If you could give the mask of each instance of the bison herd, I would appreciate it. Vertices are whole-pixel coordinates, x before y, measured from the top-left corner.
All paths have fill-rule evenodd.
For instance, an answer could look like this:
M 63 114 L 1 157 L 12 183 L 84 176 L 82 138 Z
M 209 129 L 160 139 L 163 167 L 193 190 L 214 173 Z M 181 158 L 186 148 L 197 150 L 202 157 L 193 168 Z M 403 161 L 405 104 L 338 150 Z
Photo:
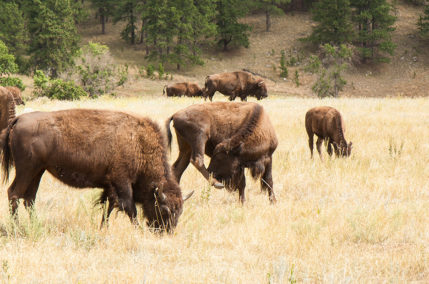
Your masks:
M 16 217 L 19 200 L 23 198 L 26 209 L 34 204 L 42 174 L 47 171 L 67 185 L 78 188 L 94 187 L 103 188 L 98 201 L 108 208 L 102 218 L 101 225 L 106 223 L 113 209 L 124 211 L 133 223 L 137 224 L 137 206 L 141 207 L 149 227 L 157 231 L 171 232 L 176 226 L 183 209 L 183 204 L 194 192 L 183 196 L 179 183 L 182 175 L 190 163 L 197 169 L 212 186 L 238 192 L 240 203 L 245 202 L 245 169 L 248 168 L 252 177 L 260 180 L 261 190 L 267 192 L 271 204 L 277 202 L 273 188 L 272 165 L 272 156 L 278 145 L 275 130 L 262 106 L 253 102 L 214 102 L 192 105 L 175 113 L 166 120 L 166 133 L 162 132 L 158 125 L 148 118 L 117 111 L 85 109 L 76 109 L 48 112 L 31 112 L 15 117 L 15 105 L 21 102 L 13 89 L 0 88 L 0 148 L 3 179 L 7 181 L 11 167 L 15 166 L 15 177 L 8 189 L 8 197 L 12 216 Z M 267 97 L 267 90 L 264 82 L 247 72 L 239 71 L 208 76 L 203 91 L 196 84 L 182 83 L 163 87 L 168 96 L 191 96 L 195 94 L 211 100 L 217 90 L 233 100 L 237 97 L 245 101 L 248 95 L 254 95 L 258 100 Z M 318 136 L 316 144 L 321 159 L 321 143 L 326 140 L 328 153 L 332 156 L 332 146 L 337 156 L 349 156 L 352 148 L 352 143 L 347 143 L 344 136 L 344 123 L 340 113 L 332 107 L 317 107 L 309 110 L 305 117 L 305 127 L 308 134 L 310 151 L 313 158 L 313 134 Z M 175 130 L 179 152 L 177 159 L 171 167 L 168 162 L 167 153 L 172 142 L 171 121 Z M 212 158 L 207 168 L 204 164 L 204 154 Z

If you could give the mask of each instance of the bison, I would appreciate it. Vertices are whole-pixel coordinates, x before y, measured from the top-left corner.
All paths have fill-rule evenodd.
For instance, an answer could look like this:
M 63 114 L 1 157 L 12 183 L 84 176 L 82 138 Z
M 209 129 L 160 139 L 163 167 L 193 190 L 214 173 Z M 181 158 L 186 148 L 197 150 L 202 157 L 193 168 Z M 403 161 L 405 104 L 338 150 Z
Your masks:
M 21 90 L 19 88 L 12 86 L 10 86 L 4 87 L 9 90 L 9 91 L 12 95 L 14 99 L 16 105 L 25 105 L 25 104 L 22 99 Z
M 166 92 L 168 98 L 169 97 L 173 97 L 175 96 L 179 97 L 183 96 L 192 97 L 198 97 L 198 96 L 202 97 L 203 93 L 202 89 L 197 85 L 199 84 L 193 83 L 184 82 L 182 83 L 177 83 L 170 85 L 165 85 L 163 91 L 163 96 Z
M 14 119 L 15 115 L 15 105 L 14 101 L 13 96 L 6 88 L 0 86 L 0 131 L 6 128 L 7 128 L 8 124 Z
M 267 97 L 267 89 L 265 83 L 262 79 L 258 79 L 254 77 L 251 73 L 244 71 L 235 71 L 237 72 L 232 72 L 216 74 L 211 75 L 206 77 L 204 91 L 203 91 L 205 99 L 209 98 L 211 102 L 216 91 L 228 96 L 230 101 L 234 101 L 237 96 L 240 97 L 241 101 L 247 101 L 247 96 L 255 96 L 259 100 Z
M 172 174 L 167 160 L 165 139 L 157 124 L 146 118 L 116 111 L 81 109 L 73 109 L 51 112 L 34 112 L 24 114 L 14 119 L 7 130 L 3 131 L 0 138 L 3 142 L 2 169 L 3 175 L 7 180 L 10 168 L 14 163 L 16 171 L 15 179 L 8 189 L 8 196 L 11 207 L 11 214 L 15 217 L 19 199 L 23 198 L 26 209 L 33 205 L 42 175 L 46 171 L 67 185 L 78 188 L 97 187 L 104 189 L 99 200 L 103 204 L 109 201 L 106 215 L 102 219 L 102 225 L 107 222 L 110 214 L 114 208 L 125 211 L 132 222 L 137 223 L 136 203 L 141 205 L 149 226 L 161 231 L 174 229 L 183 210 L 183 201 L 189 197 L 182 199 L 181 189 Z
M 240 202 L 245 202 L 245 180 L 244 169 L 249 167 L 252 177 L 260 179 L 261 189 L 268 191 L 269 199 L 273 204 L 276 200 L 273 189 L 272 168 L 272 155 L 278 144 L 276 134 L 268 116 L 264 111 L 263 107 L 255 103 L 215 102 L 217 103 L 199 104 L 190 106 L 177 112 L 166 121 L 168 144 L 171 148 L 172 137 L 169 124 L 174 121 L 179 150 L 179 155 L 173 166 L 173 172 L 178 182 L 190 162 L 194 165 L 207 180 L 211 180 L 211 184 L 217 188 L 224 188 L 223 182 L 228 190 L 238 189 Z M 207 169 L 204 165 L 204 153 L 212 159 Z
M 346 157 L 350 156 L 352 148 L 352 142 L 347 143 L 344 137 L 345 128 L 342 116 L 339 111 L 334 108 L 327 106 L 320 107 L 311 108 L 306 114 L 305 119 L 305 125 L 309 140 L 309 145 L 311 153 L 311 157 L 313 157 L 313 136 L 315 133 L 318 137 L 316 144 L 320 158 L 323 160 L 321 152 L 321 146 L 324 139 L 327 143 L 327 151 L 330 156 L 332 155 L 332 146 L 333 146 L 336 156 L 341 156 Z

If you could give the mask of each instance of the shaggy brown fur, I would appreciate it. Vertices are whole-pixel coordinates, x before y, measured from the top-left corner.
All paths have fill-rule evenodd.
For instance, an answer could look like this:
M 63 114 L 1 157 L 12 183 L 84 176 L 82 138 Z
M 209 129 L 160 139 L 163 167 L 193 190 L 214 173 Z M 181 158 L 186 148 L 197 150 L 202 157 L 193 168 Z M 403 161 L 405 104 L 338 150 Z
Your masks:
M 259 100 L 267 97 L 267 89 L 265 84 L 263 80 L 255 78 L 251 73 L 243 71 L 215 74 L 206 77 L 204 92 L 204 97 L 207 98 L 208 97 L 211 102 L 215 92 L 218 91 L 224 95 L 229 96 L 230 101 L 236 100 L 234 99 L 239 96 L 242 101 L 246 101 L 248 96 L 255 96 Z
M 163 96 L 166 92 L 167 96 L 167 97 L 171 97 L 175 96 L 180 97 L 182 96 L 193 97 L 203 96 L 203 92 L 201 88 L 196 84 L 194 83 L 184 82 L 182 83 L 177 83 L 170 85 L 165 85 L 163 91 Z
M 15 118 L 15 105 L 13 97 L 11 93 L 5 88 L 0 86 L 0 131 L 1 131 L 6 128 L 7 128 L 8 124 Z
M 169 143 L 171 145 L 171 134 L 169 124 L 173 120 L 179 147 L 179 156 L 173 166 L 173 172 L 179 182 L 184 171 L 191 162 L 208 181 L 213 173 L 211 184 L 218 188 L 224 187 L 219 181 L 225 182 L 226 187 L 231 190 L 238 189 L 240 202 L 245 202 L 245 183 L 244 168 L 250 168 L 253 178 L 260 178 L 261 188 L 268 191 L 270 201 L 275 203 L 275 195 L 273 190 L 272 169 L 272 155 L 278 144 L 275 132 L 268 117 L 261 106 L 255 103 L 232 103 L 219 102 L 205 104 L 193 105 L 177 112 L 166 121 L 166 126 Z M 204 167 L 204 153 L 211 158 L 209 168 Z
M 321 153 L 321 145 L 324 139 L 327 143 L 327 151 L 329 155 L 332 155 L 332 145 L 334 148 L 336 156 L 342 156 L 346 157 L 351 155 L 352 143 L 351 141 L 348 145 L 344 137 L 345 128 L 342 116 L 339 111 L 331 107 L 325 106 L 317 107 L 311 109 L 306 113 L 305 120 L 305 124 L 309 139 L 309 145 L 311 153 L 311 157 L 313 157 L 313 136 L 315 133 L 318 137 L 316 144 L 320 158 L 323 159 Z
M 19 88 L 12 86 L 6 86 L 8 87 L 4 87 L 13 95 L 14 100 L 16 105 L 25 105 L 25 104 L 22 99 L 21 90 Z
M 23 197 L 26 208 L 34 203 L 41 177 L 46 170 L 65 184 L 78 188 L 95 187 L 103 188 L 104 192 L 99 200 L 103 203 L 109 201 L 107 219 L 114 208 L 125 211 L 133 222 L 136 222 L 137 211 L 135 203 L 141 204 L 149 225 L 159 229 L 171 230 L 175 227 L 182 212 L 183 199 L 180 188 L 171 173 L 170 167 L 167 161 L 165 139 L 158 126 L 149 119 L 124 113 L 104 110 L 73 109 L 53 112 L 35 112 L 23 114 L 15 119 L 1 138 L 5 140 L 3 150 L 2 166 L 4 177 L 8 177 L 10 165 L 15 164 L 16 176 L 8 191 L 12 215 L 16 213 L 19 199 Z M 106 221 L 103 216 L 102 224 Z

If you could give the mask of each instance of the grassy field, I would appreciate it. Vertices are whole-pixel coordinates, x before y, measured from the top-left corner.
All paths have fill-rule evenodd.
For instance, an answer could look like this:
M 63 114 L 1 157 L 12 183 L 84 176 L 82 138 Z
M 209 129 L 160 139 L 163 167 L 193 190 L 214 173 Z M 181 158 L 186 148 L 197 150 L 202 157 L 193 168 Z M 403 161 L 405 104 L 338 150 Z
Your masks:
M 195 190 L 195 195 L 187 202 L 174 235 L 153 235 L 144 225 L 140 228 L 133 227 L 123 213 L 114 214 L 109 228 L 98 230 L 102 212 L 92 207 L 92 202 L 99 190 L 78 190 L 69 188 L 46 173 L 43 177 L 36 202 L 37 218 L 30 221 L 22 205 L 20 209 L 20 226 L 14 226 L 9 219 L 6 186 L 1 186 L 0 211 L 0 282 L 21 283 L 66 283 L 121 282 L 136 283 L 246 283 L 327 282 L 378 283 L 382 282 L 401 283 L 407 282 L 428 283 L 429 276 L 429 99 L 382 98 L 330 99 L 323 100 L 280 97 L 274 95 L 261 103 L 270 115 L 280 142 L 274 156 L 273 177 L 278 203 L 271 206 L 266 195 L 261 193 L 257 184 L 248 179 L 247 201 L 243 207 L 238 202 L 238 194 L 212 188 L 191 165 L 185 172 L 181 185 L 183 192 Z M 311 161 L 304 124 L 304 114 L 310 108 L 318 105 L 329 105 L 338 108 L 343 114 L 347 128 L 346 139 L 353 142 L 354 148 L 350 159 L 326 159 L 322 163 L 317 155 Z M 27 103 L 26 107 L 35 110 L 53 110 L 69 108 L 102 108 L 128 111 L 148 116 L 161 123 L 175 111 L 203 100 L 190 98 L 168 99 L 153 96 L 122 98 L 105 97 L 94 100 L 62 102 L 39 99 Z M 177 157 L 177 143 L 174 138 L 171 162 Z M 22 113 L 25 107 L 18 107 L 18 113 Z

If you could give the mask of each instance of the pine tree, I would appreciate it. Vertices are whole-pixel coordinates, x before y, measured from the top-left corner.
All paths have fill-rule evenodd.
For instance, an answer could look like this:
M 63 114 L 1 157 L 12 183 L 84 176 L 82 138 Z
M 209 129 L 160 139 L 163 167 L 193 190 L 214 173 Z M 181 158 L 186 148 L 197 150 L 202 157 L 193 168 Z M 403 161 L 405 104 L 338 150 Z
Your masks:
M 102 34 L 105 34 L 105 25 L 108 17 L 112 15 L 114 10 L 114 5 L 115 1 L 113 0 L 91 0 L 91 2 L 92 6 L 96 9 L 99 17 L 100 17 L 101 31 Z
M 264 12 L 266 16 L 266 32 L 269 32 L 271 27 L 271 16 L 277 14 L 284 14 L 283 10 L 278 7 L 278 5 L 285 4 L 287 4 L 291 2 L 291 0 L 255 0 L 255 5 L 257 9 L 262 9 Z
M 336 44 L 336 45 L 350 42 L 353 38 L 353 28 L 351 22 L 351 9 L 349 0 L 321 0 L 318 2 L 314 3 L 312 11 L 313 16 L 313 20 L 317 22 L 317 26 L 313 30 L 312 34 L 308 39 L 316 44 L 327 43 Z
M 393 26 L 396 20 L 395 16 L 391 15 L 392 7 L 386 0 L 351 0 L 351 6 L 356 9 L 354 11 L 353 20 L 358 28 L 358 32 L 356 40 L 363 60 L 373 59 L 379 61 L 388 61 L 388 58 L 382 54 L 385 54 L 393 55 L 395 45 L 391 39 L 391 34 L 395 29 Z
M 16 56 L 23 55 L 26 47 L 25 43 L 26 35 L 26 31 L 25 22 L 22 11 L 20 11 L 18 4 L 12 2 L 10 3 L 0 2 L 0 40 L 3 41 L 8 48 L 10 52 Z
M 45 70 L 49 70 L 52 76 L 56 77 L 60 71 L 64 70 L 69 65 L 73 63 L 73 57 L 77 54 L 79 38 L 77 32 L 74 20 L 74 13 L 69 0 L 32 0 L 32 4 L 28 6 L 29 28 L 30 41 L 29 52 L 31 56 L 31 60 L 33 67 Z
M 417 24 L 420 31 L 422 35 L 427 35 L 429 31 L 429 5 L 425 5 L 424 12 L 424 14 L 423 15 L 419 17 L 419 20 Z
M 124 0 L 120 1 L 117 1 L 117 4 L 114 9 L 113 16 L 113 20 L 115 24 L 121 21 L 125 21 L 126 23 L 125 28 L 121 32 L 121 38 L 130 43 L 135 45 L 136 41 L 137 24 L 138 18 L 138 11 L 137 13 L 138 8 L 139 0 Z
M 217 13 L 216 17 L 217 31 L 217 42 L 222 46 L 224 51 L 228 50 L 228 45 L 233 44 L 237 46 L 243 46 L 247 48 L 249 45 L 248 33 L 251 29 L 250 26 L 238 22 L 238 19 L 246 14 L 247 10 L 244 6 L 242 1 L 238 0 L 217 0 L 217 4 L 216 9 Z

